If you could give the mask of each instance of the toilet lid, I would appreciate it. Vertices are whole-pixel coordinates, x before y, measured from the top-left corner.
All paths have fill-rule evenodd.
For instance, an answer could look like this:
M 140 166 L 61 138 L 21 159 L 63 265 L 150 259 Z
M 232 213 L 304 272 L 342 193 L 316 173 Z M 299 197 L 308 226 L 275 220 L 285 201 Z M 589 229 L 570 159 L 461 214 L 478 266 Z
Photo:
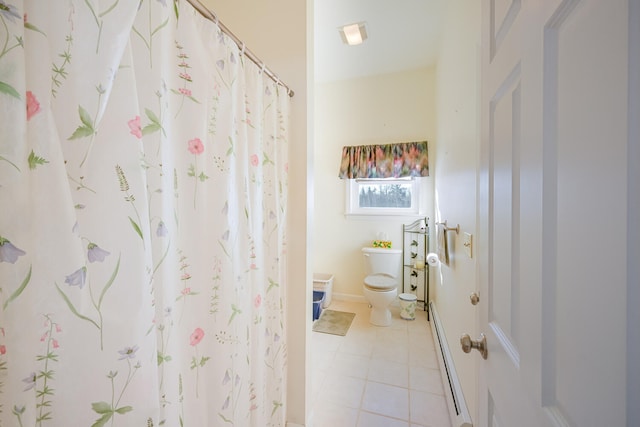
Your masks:
M 395 289 L 397 285 L 396 281 L 392 277 L 383 275 L 372 275 L 366 277 L 364 281 L 365 285 L 373 290 L 382 291 Z
M 417 296 L 414 294 L 406 293 L 402 293 L 399 295 L 399 299 L 405 301 L 415 301 L 417 300 Z

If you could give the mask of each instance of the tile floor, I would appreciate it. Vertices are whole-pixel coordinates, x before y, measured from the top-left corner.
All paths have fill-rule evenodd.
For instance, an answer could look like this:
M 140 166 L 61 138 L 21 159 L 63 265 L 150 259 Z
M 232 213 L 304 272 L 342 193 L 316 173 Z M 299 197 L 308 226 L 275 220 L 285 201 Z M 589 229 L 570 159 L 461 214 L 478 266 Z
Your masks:
M 311 421 L 311 427 L 451 427 L 430 325 L 426 320 L 426 312 L 420 310 L 416 311 L 416 320 L 409 321 L 399 318 L 399 306 L 392 307 L 393 323 L 388 327 L 377 327 L 369 324 L 369 309 L 366 303 L 340 301 L 333 299 L 328 309 L 352 312 L 356 315 L 346 336 L 339 336 L 315 332 L 312 333 L 311 346 L 312 377 L 311 382 L 313 413 Z

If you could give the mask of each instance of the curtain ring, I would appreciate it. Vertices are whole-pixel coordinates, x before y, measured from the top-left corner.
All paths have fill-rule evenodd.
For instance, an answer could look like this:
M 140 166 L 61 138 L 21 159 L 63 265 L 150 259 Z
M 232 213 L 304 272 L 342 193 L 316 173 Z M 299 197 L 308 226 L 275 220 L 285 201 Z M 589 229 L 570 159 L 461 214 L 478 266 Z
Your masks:
M 260 72 L 262 74 L 264 74 L 265 69 L 266 65 L 263 61 Z
M 245 44 L 246 43 L 242 42 L 241 51 L 241 55 L 244 56 L 245 52 Z

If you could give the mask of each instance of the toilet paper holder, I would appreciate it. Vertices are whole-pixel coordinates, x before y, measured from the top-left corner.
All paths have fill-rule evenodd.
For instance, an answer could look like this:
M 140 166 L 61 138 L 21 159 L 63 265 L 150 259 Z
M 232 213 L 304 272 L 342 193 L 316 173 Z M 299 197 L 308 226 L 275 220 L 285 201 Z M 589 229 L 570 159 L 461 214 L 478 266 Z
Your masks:
M 432 267 L 435 267 L 439 265 L 440 263 L 438 256 L 436 253 L 429 253 L 426 260 L 428 265 Z

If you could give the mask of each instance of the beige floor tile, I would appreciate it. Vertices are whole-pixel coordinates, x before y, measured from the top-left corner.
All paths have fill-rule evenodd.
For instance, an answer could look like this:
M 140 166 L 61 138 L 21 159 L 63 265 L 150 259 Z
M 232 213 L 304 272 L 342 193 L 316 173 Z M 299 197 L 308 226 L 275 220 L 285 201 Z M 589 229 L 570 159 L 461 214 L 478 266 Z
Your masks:
M 405 364 L 409 364 L 410 348 L 408 343 L 400 345 L 388 343 L 390 342 L 379 341 L 374 344 L 373 350 L 371 355 L 372 359 L 381 359 Z
M 377 331 L 368 324 L 359 327 L 352 325 L 347 334 L 343 339 L 343 343 L 345 342 L 354 343 L 352 342 L 364 343 L 368 343 L 372 347 L 377 339 Z
M 418 351 L 425 351 L 429 350 L 433 351 L 435 349 L 433 337 L 431 333 L 422 333 L 417 330 L 408 330 L 409 342 L 414 350 L 415 349 Z
M 370 362 L 370 358 L 351 354 L 341 353 L 336 353 L 332 367 L 332 374 L 366 379 Z
M 376 414 L 370 413 L 365 411 L 361 411 L 359 417 L 357 427 L 409 427 L 408 422 L 383 416 Z
M 417 351 L 409 351 L 408 359 L 409 366 L 418 366 L 436 369 L 439 369 L 439 365 L 437 357 L 435 350 Z
M 408 388 L 409 384 L 408 365 L 389 361 L 388 360 L 372 359 L 369 365 L 367 380 L 405 388 Z
M 444 391 L 442 383 L 441 372 L 437 369 L 415 366 L 411 366 L 409 369 L 409 388 L 413 390 L 424 391 L 440 395 L 444 395 Z
M 416 422 L 431 427 L 451 427 L 446 402 L 444 396 L 436 395 L 431 393 L 414 390 L 410 390 L 410 418 L 411 422 Z
M 399 307 L 392 307 L 393 321 L 390 327 L 380 327 L 369 324 L 370 309 L 367 304 L 334 300 L 328 309 L 357 313 L 346 336 L 312 333 L 310 362 L 312 366 L 310 398 L 313 409 L 312 427 L 450 427 L 447 408 L 432 333 L 424 311 L 417 311 L 415 320 L 409 321 L 399 318 Z
M 337 351 L 343 340 L 341 340 L 342 337 L 335 335 L 316 332 L 312 332 L 312 339 L 311 343 L 312 351 Z
M 322 349 L 312 349 L 310 357 L 310 361 L 311 365 L 315 371 L 321 371 L 323 372 L 328 371 L 332 368 L 333 362 L 335 358 L 336 352 L 334 351 L 325 351 Z
M 316 371 L 311 372 L 310 379 L 311 379 L 310 384 L 310 401 L 315 403 L 320 400 L 321 394 L 320 394 L 323 389 L 326 377 L 326 372 Z
M 311 423 L 312 427 L 320 427 L 357 426 L 358 413 L 360 411 L 356 408 L 350 408 L 336 403 L 328 402 L 323 402 L 323 404 L 315 407 Z
M 369 381 L 366 383 L 362 405 L 362 409 L 374 413 L 404 420 L 409 420 L 409 394 L 408 389 Z
M 352 408 L 359 408 L 361 405 L 363 393 L 365 385 L 365 380 L 360 378 L 349 377 L 342 375 L 331 373 L 324 378 L 324 384 L 320 390 L 320 399 Z
M 365 357 L 369 358 L 371 355 L 373 350 L 374 344 L 371 337 L 355 336 L 350 337 L 346 337 L 344 342 L 339 346 L 338 351 L 340 353 L 353 355 Z
M 432 353 L 435 355 L 435 351 L 436 349 L 433 343 L 433 340 L 431 336 L 422 336 L 418 338 L 414 336 L 410 335 L 409 341 L 409 345 L 411 353 L 413 353 L 413 356 L 422 357 L 427 354 Z

